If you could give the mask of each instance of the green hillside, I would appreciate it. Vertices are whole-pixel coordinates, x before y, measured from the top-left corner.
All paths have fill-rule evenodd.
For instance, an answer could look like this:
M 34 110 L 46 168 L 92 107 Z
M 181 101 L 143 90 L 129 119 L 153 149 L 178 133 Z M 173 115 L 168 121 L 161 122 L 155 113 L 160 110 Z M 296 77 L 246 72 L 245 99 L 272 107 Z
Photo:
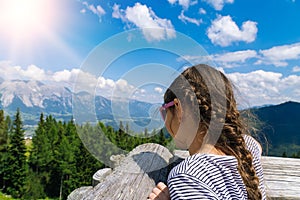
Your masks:
M 300 154 L 300 109 L 300 103 L 294 102 L 287 102 L 282 104 L 253 109 L 253 113 L 257 115 L 258 119 L 262 122 L 260 129 L 262 134 L 266 136 L 268 143 L 264 143 L 265 154 L 277 156 L 281 156 L 285 153 L 289 157 L 297 156 L 297 154 Z

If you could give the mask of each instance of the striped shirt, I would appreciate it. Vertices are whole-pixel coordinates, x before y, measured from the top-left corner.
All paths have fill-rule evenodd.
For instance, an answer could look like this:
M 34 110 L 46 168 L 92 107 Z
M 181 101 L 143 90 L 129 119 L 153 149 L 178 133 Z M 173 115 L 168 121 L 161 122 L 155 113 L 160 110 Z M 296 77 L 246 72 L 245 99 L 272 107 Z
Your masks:
M 240 200 L 247 200 L 247 192 L 241 176 L 239 173 L 237 168 L 238 164 L 237 159 L 233 156 L 224 156 L 209 154 L 195 154 L 188 157 L 172 169 L 168 177 L 168 185 L 170 192 L 171 200 L 178 200 L 185 199 L 189 200 L 194 199 L 227 200 L 235 199 Z M 258 142 L 250 136 L 246 135 L 244 137 L 248 150 L 253 154 L 253 163 L 255 170 L 260 182 L 259 187 L 264 200 L 266 199 L 266 196 L 263 178 L 263 169 L 260 162 L 262 151 Z

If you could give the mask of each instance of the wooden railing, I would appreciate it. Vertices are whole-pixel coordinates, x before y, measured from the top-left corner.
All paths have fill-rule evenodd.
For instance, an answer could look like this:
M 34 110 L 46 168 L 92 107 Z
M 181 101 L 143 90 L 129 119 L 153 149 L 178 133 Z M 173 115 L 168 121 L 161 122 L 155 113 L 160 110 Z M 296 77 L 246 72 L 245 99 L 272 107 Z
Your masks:
M 142 200 L 147 199 L 147 197 L 155 185 L 161 181 L 166 183 L 168 172 L 169 174 L 170 169 L 188 155 L 188 153 L 184 151 L 175 151 L 174 155 L 166 148 L 157 144 L 153 144 L 152 143 L 138 146 L 126 156 L 119 155 L 112 157 L 115 167 L 112 169 L 108 168 L 102 169 L 95 173 L 93 177 L 93 186 L 82 187 L 75 190 L 68 196 L 68 200 L 80 200 L 84 199 L 88 200 L 92 199 L 111 200 L 117 200 L 122 199 L 131 200 Z M 264 172 L 265 184 L 267 188 L 267 194 L 270 199 L 300 199 L 300 159 L 269 157 L 262 157 L 262 161 Z

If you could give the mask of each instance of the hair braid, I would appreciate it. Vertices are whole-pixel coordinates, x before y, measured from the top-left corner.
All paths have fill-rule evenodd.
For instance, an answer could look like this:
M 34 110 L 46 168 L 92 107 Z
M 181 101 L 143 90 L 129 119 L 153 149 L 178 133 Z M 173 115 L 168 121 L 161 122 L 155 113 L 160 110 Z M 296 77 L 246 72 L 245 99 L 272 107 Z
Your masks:
M 260 190 L 258 188 L 259 184 L 259 180 L 256 174 L 254 167 L 252 163 L 253 160 L 252 155 L 245 147 L 246 145 L 244 139 L 242 135 L 238 135 L 236 134 L 231 126 L 225 125 L 223 131 L 222 136 L 219 140 L 215 146 L 219 149 L 221 150 L 228 155 L 232 155 L 236 157 L 238 162 L 238 170 L 241 176 L 246 187 L 247 192 L 248 196 L 248 199 L 254 200 L 261 199 L 262 197 Z
M 215 146 L 217 148 L 225 153 L 225 154 L 235 156 L 238 162 L 238 170 L 246 187 L 248 199 L 253 200 L 262 199 L 262 195 L 259 189 L 259 180 L 256 174 L 252 161 L 253 161 L 252 154 L 247 150 L 245 141 L 243 137 L 244 134 L 249 134 L 247 127 L 242 121 L 235 101 L 231 84 L 224 74 L 206 65 L 196 65 L 198 66 L 191 67 L 184 71 L 172 84 L 166 92 L 164 98 L 165 103 L 169 102 L 177 98 L 176 95 L 180 94 L 182 103 L 198 105 L 200 113 L 200 122 L 206 126 L 204 129 L 208 130 L 209 124 L 212 117 L 214 115 L 218 116 L 218 113 L 212 113 L 211 96 L 205 81 L 200 73 L 200 69 L 213 70 L 212 73 L 217 73 L 220 75 L 225 83 L 226 101 L 226 108 L 220 106 L 217 110 L 226 111 L 225 120 L 222 132 Z M 216 87 L 212 92 L 222 92 Z M 212 74 L 212 81 L 219 81 L 213 79 L 214 75 Z M 184 82 L 188 81 L 188 87 Z M 225 119 L 218 119 L 221 120 Z
M 246 144 L 243 135 L 246 134 L 250 134 L 246 124 L 242 120 L 235 101 L 232 88 L 229 80 L 222 74 L 222 76 L 226 86 L 227 108 L 224 127 L 222 133 L 223 137 L 220 137 L 218 142 L 217 142 L 216 146 L 226 152 L 227 148 L 229 150 L 228 154 L 236 157 L 238 161 L 238 170 L 242 178 L 247 190 L 248 199 L 253 200 L 262 199 L 262 195 L 259 189 L 259 179 L 256 174 L 253 164 L 253 159 L 252 155 L 248 149 L 246 148 Z M 229 141 L 226 140 L 229 139 Z
M 239 111 L 232 109 L 228 109 L 229 112 L 226 116 L 225 124 L 220 138 L 215 146 L 226 154 L 235 156 L 238 161 L 238 170 L 241 176 L 246 187 L 247 192 L 248 196 L 248 199 L 254 200 L 261 199 L 262 195 L 259 189 L 259 180 L 256 174 L 253 164 L 253 159 L 252 155 L 246 147 L 245 141 L 242 134 L 248 134 L 247 130 L 243 124 L 239 116 Z

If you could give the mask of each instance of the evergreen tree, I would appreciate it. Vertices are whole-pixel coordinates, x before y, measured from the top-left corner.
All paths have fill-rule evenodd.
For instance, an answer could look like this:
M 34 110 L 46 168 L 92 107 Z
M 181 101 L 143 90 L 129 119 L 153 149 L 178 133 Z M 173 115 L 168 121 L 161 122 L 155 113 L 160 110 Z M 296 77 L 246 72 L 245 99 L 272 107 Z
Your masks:
M 103 164 L 94 157 L 87 149 L 83 143 L 77 135 L 79 145 L 76 150 L 75 152 L 75 156 L 77 173 L 76 177 L 78 182 L 82 184 L 83 185 L 91 185 L 92 181 L 92 177 L 95 172 L 100 169 L 104 167 L 104 164 Z M 91 127 L 89 124 L 87 124 L 82 127 L 81 127 L 79 131 L 83 131 L 87 133 L 95 132 L 95 127 Z M 100 145 L 92 145 L 97 149 L 94 153 L 104 153 L 104 145 L 102 145 L 100 141 Z M 84 144 L 88 144 L 86 140 Z M 91 145 L 93 144 L 89 142 Z M 102 149 L 99 148 L 102 147 Z
M 62 137 L 62 136 L 58 134 L 62 131 L 61 128 L 61 122 L 58 123 L 51 115 L 47 117 L 46 118 L 45 125 L 45 129 L 46 137 L 48 138 L 48 142 L 47 147 L 45 147 L 46 152 L 45 153 L 49 159 L 45 162 L 47 163 L 44 169 L 45 170 L 44 172 L 47 176 L 45 187 L 45 191 L 47 196 L 53 198 L 54 198 L 59 196 L 61 180 L 60 163 L 60 159 L 59 150 Z
M 32 148 L 29 161 L 30 166 L 33 170 L 34 173 L 39 174 L 39 168 L 44 162 L 42 159 L 46 157 L 40 155 L 43 149 L 43 146 L 47 143 L 46 138 L 44 124 L 44 117 L 43 113 L 41 113 L 40 118 L 38 125 L 38 126 L 35 131 L 35 134 L 32 139 Z
M 123 122 L 121 121 L 120 120 L 119 127 L 119 133 L 122 134 L 123 134 L 125 129 L 124 128 Z
M 6 160 L 8 152 L 7 150 L 8 144 L 8 128 L 7 123 L 5 119 L 4 112 L 3 110 L 0 110 L 0 190 L 3 188 L 5 188 L 5 183 L 4 179 L 5 173 L 6 164 Z
M 130 134 L 129 124 L 130 123 L 126 122 L 125 131 L 126 134 Z
M 22 196 L 24 191 L 23 192 L 25 181 L 26 171 L 27 169 L 25 152 L 26 154 L 26 149 L 24 137 L 24 132 L 21 118 L 20 111 L 18 108 L 17 110 L 14 121 L 13 120 L 12 132 L 9 136 L 10 142 L 8 148 L 7 167 L 6 174 L 4 178 L 6 185 L 5 192 L 12 195 L 14 197 L 20 197 Z
M 46 196 L 51 197 L 58 197 L 60 189 L 60 179 L 61 175 L 59 167 L 60 157 L 59 153 L 61 137 L 59 135 L 59 131 L 62 131 L 60 126 L 52 116 L 47 116 L 45 120 L 42 112 L 38 125 L 35 131 L 35 135 L 32 140 L 32 149 L 30 157 L 29 162 L 31 169 L 35 175 L 33 178 L 37 179 L 36 184 L 37 182 L 38 186 L 42 185 L 42 191 L 36 191 L 34 187 L 28 187 L 28 193 L 37 193 L 37 196 L 40 195 L 39 198 L 42 198 Z
M 151 137 L 144 137 L 132 136 L 133 131 L 130 130 L 128 123 L 124 129 L 123 122 L 120 122 L 119 129 L 115 130 L 111 127 L 100 122 L 94 126 L 87 124 L 79 126 L 74 124 L 73 120 L 66 123 L 61 121 L 57 122 L 50 114 L 45 120 L 42 113 L 32 141 L 33 146 L 29 160 L 31 172 L 28 174 L 28 178 L 26 184 L 26 195 L 22 198 L 30 198 L 31 195 L 33 199 L 51 197 L 65 199 L 70 192 L 77 188 L 82 186 L 91 185 L 92 181 L 92 175 L 98 170 L 106 166 L 96 159 L 108 159 L 103 162 L 108 163 L 111 155 L 119 154 L 119 148 L 129 152 L 135 147 L 143 143 L 154 142 L 166 145 L 168 141 L 162 131 L 158 134 L 151 134 Z M 89 147 L 90 152 L 86 149 L 85 145 Z M 144 131 L 150 136 L 147 129 Z
M 147 137 L 148 137 L 149 133 L 148 135 L 148 129 L 146 127 L 144 130 L 144 136 Z
M 26 177 L 25 186 L 25 192 L 23 196 L 21 197 L 24 199 L 32 200 L 33 199 L 42 199 L 46 198 L 46 196 L 44 192 L 44 186 L 41 182 L 41 176 L 30 169 L 29 170 Z
M 29 174 L 28 179 L 36 180 L 34 182 L 29 180 L 28 181 L 26 185 L 26 194 L 30 194 L 36 198 L 44 198 L 46 197 L 45 190 L 45 186 L 49 179 L 49 174 L 47 170 L 48 166 L 48 162 L 51 156 L 50 155 L 50 144 L 48 139 L 47 136 L 45 128 L 45 122 L 43 113 L 41 113 L 37 128 L 36 127 L 35 133 L 32 139 L 32 148 L 29 159 L 30 171 L 34 174 Z
M 6 147 L 7 147 L 8 139 L 8 134 L 7 125 L 5 120 L 4 111 L 2 110 L 0 110 L 0 152 L 5 151 Z
M 282 157 L 287 157 L 287 155 L 285 151 L 284 151 L 282 155 Z
M 75 158 L 75 152 L 78 146 L 80 141 L 78 141 L 77 137 L 76 128 L 73 122 L 73 119 L 66 124 L 65 122 L 62 127 L 61 125 L 60 127 L 59 134 L 61 137 L 59 152 L 59 156 L 58 161 L 59 159 L 60 177 L 61 175 L 60 192 L 59 197 L 65 199 L 70 192 L 75 189 L 77 185 L 75 184 L 73 180 L 77 174 Z

